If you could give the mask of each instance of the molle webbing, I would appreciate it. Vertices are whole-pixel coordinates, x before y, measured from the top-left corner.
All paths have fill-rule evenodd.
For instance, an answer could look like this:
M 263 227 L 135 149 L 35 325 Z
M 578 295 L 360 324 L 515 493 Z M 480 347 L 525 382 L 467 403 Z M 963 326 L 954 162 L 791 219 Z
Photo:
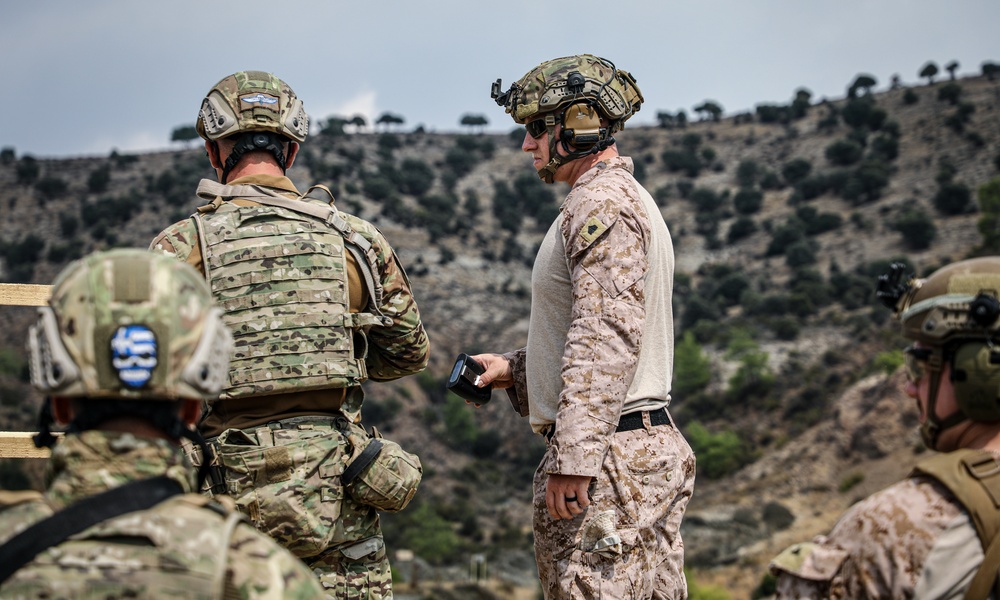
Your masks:
M 335 210 L 327 209 L 323 221 L 304 208 L 328 208 L 303 201 L 280 198 L 279 202 L 255 186 L 218 186 L 210 191 L 254 201 L 263 206 L 241 206 L 222 202 L 214 212 L 195 215 L 201 242 L 206 276 L 235 340 L 228 387 L 221 398 L 357 386 L 367 379 L 364 334 L 370 326 L 384 323 L 385 317 L 375 312 L 351 313 L 347 268 L 348 236 L 362 237 L 351 230 Z M 367 279 L 376 279 L 366 268 L 370 263 L 363 257 L 358 262 Z M 382 289 L 369 286 L 371 298 Z M 369 243 L 365 250 L 373 254 Z M 343 227 L 335 226 L 338 218 Z
M 1000 585 L 1000 573 L 998 567 L 1000 520 L 1000 463 L 990 452 L 966 449 L 935 456 L 920 462 L 915 466 L 911 475 L 925 475 L 933 478 L 949 489 L 970 515 L 984 550 L 984 560 L 967 591 L 965 598 L 986 598 L 990 592 Z

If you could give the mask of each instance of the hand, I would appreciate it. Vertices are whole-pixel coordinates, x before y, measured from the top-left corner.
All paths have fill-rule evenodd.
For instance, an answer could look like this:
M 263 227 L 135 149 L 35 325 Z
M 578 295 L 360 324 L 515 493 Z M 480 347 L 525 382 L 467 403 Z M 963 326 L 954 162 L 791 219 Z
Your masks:
M 588 489 L 592 477 L 586 476 L 555 474 L 550 474 L 547 479 L 546 490 L 546 504 L 550 514 L 555 519 L 572 519 L 577 515 L 582 513 L 590 504 Z
M 476 383 L 477 387 L 487 387 L 491 385 L 495 389 L 504 389 L 514 385 L 513 376 L 509 362 L 506 358 L 498 354 L 479 354 L 471 357 L 484 367 L 485 371 L 478 379 Z

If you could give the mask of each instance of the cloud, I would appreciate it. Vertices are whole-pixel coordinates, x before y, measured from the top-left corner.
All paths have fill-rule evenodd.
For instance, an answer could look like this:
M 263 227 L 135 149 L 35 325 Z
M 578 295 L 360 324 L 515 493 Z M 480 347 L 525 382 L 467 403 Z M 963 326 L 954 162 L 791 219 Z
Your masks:
M 370 90 L 364 90 L 343 102 L 322 105 L 317 109 L 310 106 L 310 101 L 307 97 L 303 99 L 311 118 L 315 124 L 321 123 L 331 116 L 336 116 L 349 119 L 357 114 L 364 117 L 370 127 L 374 122 L 378 115 L 377 98 L 377 92 Z

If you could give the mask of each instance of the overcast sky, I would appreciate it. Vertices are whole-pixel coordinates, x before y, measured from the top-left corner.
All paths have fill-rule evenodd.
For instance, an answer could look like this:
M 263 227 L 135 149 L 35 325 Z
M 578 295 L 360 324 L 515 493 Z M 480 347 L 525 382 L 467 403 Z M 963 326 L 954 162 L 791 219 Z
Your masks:
M 4 0 L 0 13 L 0 77 L 8 99 L 3 110 L 0 146 L 44 158 L 169 149 L 172 129 L 193 123 L 203 96 L 216 81 L 237 70 L 256 69 L 274 72 L 294 88 L 315 123 L 334 115 L 364 115 L 370 124 L 385 111 L 404 117 L 403 130 L 459 131 L 462 114 L 483 114 L 492 131 L 509 131 L 514 123 L 489 99 L 490 82 L 503 77 L 505 87 L 544 60 L 579 53 L 600 54 L 635 76 L 647 102 L 632 123 L 654 124 L 657 111 L 688 111 L 705 100 L 713 100 L 729 114 L 751 110 L 759 103 L 789 102 L 798 88 L 807 88 L 815 99 L 840 98 L 858 73 L 871 74 L 883 90 L 897 73 L 905 84 L 921 84 L 918 72 L 928 60 L 942 68 L 953 59 L 960 63 L 958 75 L 979 74 L 982 61 L 1000 62 L 1000 0 L 675 0 L 507 0 L 499 3 L 476 0 L 173 0 L 158 2 L 134 0 Z

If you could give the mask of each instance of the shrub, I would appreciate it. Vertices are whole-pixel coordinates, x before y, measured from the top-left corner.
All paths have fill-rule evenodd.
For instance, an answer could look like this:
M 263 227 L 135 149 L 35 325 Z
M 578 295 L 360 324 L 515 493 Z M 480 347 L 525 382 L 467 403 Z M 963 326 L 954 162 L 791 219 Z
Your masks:
M 753 160 L 747 159 L 740 162 L 736 171 L 736 179 L 740 187 L 745 188 L 751 188 L 756 184 L 757 180 L 761 173 L 761 169 L 758 163 Z
M 763 203 L 763 194 L 759 191 L 745 188 L 739 190 L 733 198 L 733 205 L 736 212 L 745 215 L 753 214 L 759 211 Z
M 903 103 L 906 105 L 911 105 L 915 104 L 919 101 L 919 97 L 913 89 L 909 88 L 904 92 L 903 99 Z
M 764 506 L 762 512 L 762 520 L 771 530 L 776 531 L 784 530 L 791 526 L 795 519 L 794 515 L 789 509 L 779 502 L 773 501 L 769 501 Z
M 968 187 L 960 183 L 954 182 L 943 184 L 932 200 L 936 209 L 942 214 L 949 216 L 962 214 L 974 208 L 971 203 L 971 193 Z
M 421 196 L 430 190 L 434 183 L 435 175 L 433 169 L 421 160 L 412 158 L 408 158 L 403 160 L 398 172 L 399 180 L 399 189 L 404 193 L 416 196 Z
M 783 166 L 782 171 L 782 175 L 787 183 L 794 184 L 808 176 L 812 167 L 811 163 L 807 159 L 798 158 L 790 161 Z
M 898 349 L 881 352 L 877 354 L 872 364 L 873 369 L 884 373 L 890 375 L 896 371 L 904 362 L 904 354 L 902 350 Z
M 718 433 L 712 433 L 696 420 L 686 427 L 685 436 L 698 458 L 697 467 L 699 473 L 709 479 L 717 479 L 735 471 L 749 461 L 747 450 L 737 434 L 731 431 L 722 431 Z
M 936 227 L 932 218 L 919 208 L 906 209 L 892 224 L 893 229 L 902 234 L 904 245 L 913 250 L 923 250 L 929 248 L 936 236 Z
M 754 221 L 750 217 L 744 216 L 739 216 L 733 223 L 727 233 L 727 242 L 731 244 L 747 237 L 751 235 L 757 231 L 757 227 Z
M 849 474 L 842 479 L 838 486 L 839 493 L 845 493 L 863 481 L 865 477 L 863 472 L 856 471 Z
M 18 184 L 27 185 L 34 183 L 38 178 L 40 172 L 40 168 L 36 159 L 32 156 L 28 155 L 24 155 L 18 162 L 16 169 L 16 179 Z
M 800 240 L 788 246 L 785 250 L 785 260 L 787 265 L 794 269 L 810 265 L 815 264 L 816 260 L 816 254 L 812 242 L 805 240 Z
M 862 157 L 863 149 L 861 145 L 856 142 L 846 139 L 835 141 L 825 149 L 825 157 L 833 164 L 840 166 L 848 166 L 854 164 Z
M 673 389 L 682 397 L 694 394 L 705 388 L 711 380 L 712 370 L 710 361 L 704 354 L 692 331 L 686 331 L 675 348 L 674 375 Z
M 45 198 L 56 198 L 65 194 L 68 189 L 68 185 L 65 180 L 58 177 L 48 176 L 39 180 L 35 183 L 35 187 Z
M 684 172 L 688 177 L 697 178 L 703 165 L 700 160 L 693 152 L 673 149 L 667 149 L 662 153 L 661 157 L 665 167 L 669 172 Z
M 690 199 L 694 204 L 696 208 L 699 212 L 713 212 L 720 208 L 724 201 L 724 197 L 709 188 L 699 187 L 692 192 Z
M 92 193 L 103 193 L 106 191 L 111 179 L 110 169 L 110 165 L 104 165 L 97 168 L 90 173 L 88 177 L 88 190 Z

